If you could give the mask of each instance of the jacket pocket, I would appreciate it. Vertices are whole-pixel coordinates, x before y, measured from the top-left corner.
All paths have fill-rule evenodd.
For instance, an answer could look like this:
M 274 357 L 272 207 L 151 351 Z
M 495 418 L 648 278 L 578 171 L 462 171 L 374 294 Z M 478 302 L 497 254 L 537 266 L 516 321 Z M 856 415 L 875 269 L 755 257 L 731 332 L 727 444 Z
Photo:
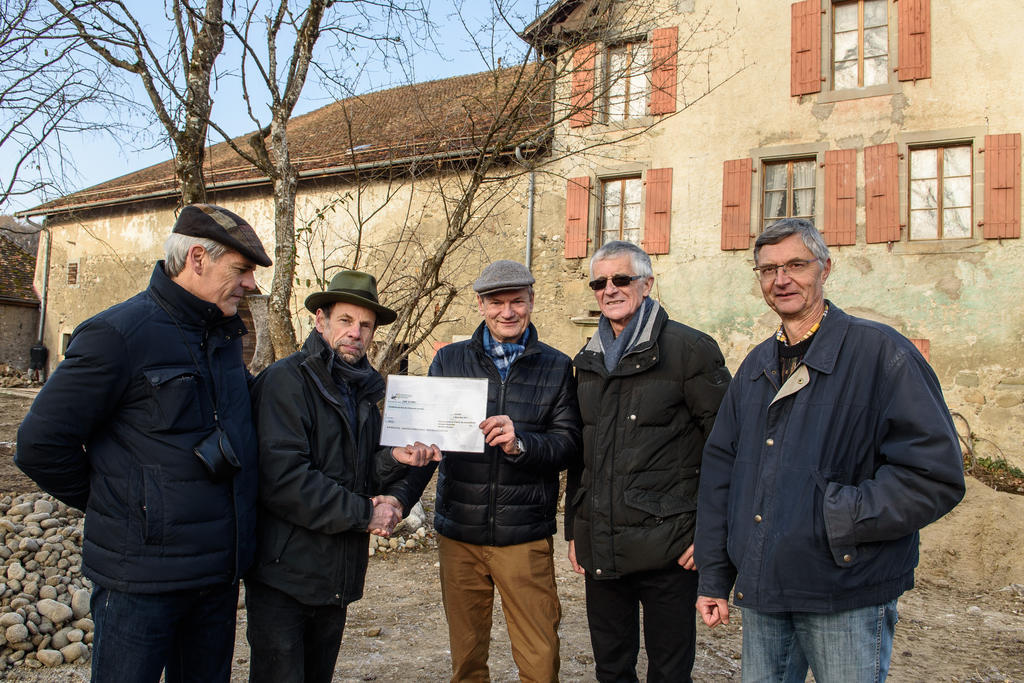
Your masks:
M 157 546 L 162 545 L 164 541 L 164 516 L 163 493 L 161 483 L 161 470 L 159 466 L 153 466 L 143 465 L 138 472 L 142 483 L 135 490 L 140 492 L 140 498 L 137 503 L 141 521 L 141 540 L 144 545 Z
M 151 413 L 155 430 L 181 433 L 199 431 L 205 426 L 202 414 L 200 387 L 201 380 L 194 367 L 162 367 L 142 370 L 155 409 Z
M 630 507 L 646 513 L 654 518 L 654 523 L 660 523 L 663 519 L 684 513 L 696 511 L 696 497 L 687 498 L 678 496 L 667 492 L 661 492 L 635 488 L 631 488 L 624 492 L 625 503 Z

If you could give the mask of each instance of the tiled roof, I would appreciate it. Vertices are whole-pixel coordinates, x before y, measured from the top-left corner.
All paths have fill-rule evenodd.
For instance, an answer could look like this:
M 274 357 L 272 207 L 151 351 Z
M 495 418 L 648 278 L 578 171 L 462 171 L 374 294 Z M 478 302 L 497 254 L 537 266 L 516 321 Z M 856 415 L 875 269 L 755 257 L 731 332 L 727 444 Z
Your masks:
M 35 304 L 39 304 L 39 299 L 34 290 L 33 285 L 36 257 L 25 251 L 12 241 L 0 234 L 0 303 L 8 302 L 19 302 Z
M 514 67 L 390 89 L 342 100 L 290 120 L 288 128 L 290 155 L 301 177 L 336 174 L 351 171 L 353 164 L 366 165 L 393 162 L 408 163 L 415 159 L 458 156 L 475 150 L 509 101 L 524 102 L 523 113 L 503 128 L 503 137 L 512 142 L 505 152 L 544 130 L 550 119 L 550 85 L 540 75 L 544 66 L 534 63 L 524 67 Z M 174 175 L 174 160 L 170 160 L 54 200 L 21 214 L 30 215 L 173 195 L 179 191 Z M 204 175 L 208 189 L 267 181 L 265 176 L 238 155 L 227 143 L 218 143 L 207 150 Z M 507 96 L 515 88 L 521 93 L 524 83 L 531 83 L 535 97 Z M 245 149 L 247 135 L 235 139 Z

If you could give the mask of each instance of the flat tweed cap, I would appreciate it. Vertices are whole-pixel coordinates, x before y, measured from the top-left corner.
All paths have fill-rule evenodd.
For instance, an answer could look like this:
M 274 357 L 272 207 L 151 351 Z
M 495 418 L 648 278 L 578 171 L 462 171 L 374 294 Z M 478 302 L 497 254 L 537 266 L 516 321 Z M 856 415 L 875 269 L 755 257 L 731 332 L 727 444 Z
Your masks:
M 269 267 L 272 263 L 255 231 L 246 221 L 234 213 L 218 206 L 207 204 L 194 204 L 183 207 L 171 232 L 195 237 L 210 239 L 238 252 L 252 262 L 264 267 Z
M 481 274 L 473 283 L 473 289 L 479 295 L 503 291 L 523 289 L 534 284 L 535 280 L 527 267 L 520 263 L 510 260 L 498 260 L 485 267 Z

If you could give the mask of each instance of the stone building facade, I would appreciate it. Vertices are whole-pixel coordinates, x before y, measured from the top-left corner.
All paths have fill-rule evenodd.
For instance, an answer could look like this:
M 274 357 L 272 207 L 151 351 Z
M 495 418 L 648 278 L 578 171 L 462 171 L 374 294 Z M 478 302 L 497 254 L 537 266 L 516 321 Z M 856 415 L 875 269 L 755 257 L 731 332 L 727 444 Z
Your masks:
M 1024 128 L 1024 77 L 1017 65 L 1021 51 L 1012 27 L 1024 23 L 1024 6 L 1016 0 L 993 0 L 982 8 L 953 0 L 802 0 L 796 3 L 748 0 L 560 0 L 523 33 L 543 49 L 561 76 L 553 91 L 553 127 L 546 146 L 510 180 L 459 264 L 460 303 L 410 361 L 411 371 L 423 370 L 435 345 L 469 334 L 479 321 L 468 285 L 481 264 L 496 258 L 528 259 L 537 279 L 536 322 L 544 339 L 572 355 L 593 332 L 597 309 L 586 283 L 589 257 L 605 238 L 634 238 L 652 254 L 656 278 L 654 294 L 675 318 L 713 334 L 734 369 L 750 348 L 773 332 L 778 320 L 764 304 L 751 269 L 753 237 L 770 221 L 789 215 L 806 216 L 824 232 L 835 264 L 825 294 L 847 312 L 888 323 L 916 342 L 930 359 L 961 428 L 986 438 L 979 451 L 1024 466 L 1024 318 L 1014 304 L 1024 281 L 1024 247 L 1020 239 L 1020 136 Z M 42 209 L 55 236 L 47 342 L 53 344 L 86 316 L 142 287 L 173 217 L 173 191 L 150 200 L 159 172 L 147 170 L 124 179 L 116 202 L 98 192 Z M 352 177 L 324 174 L 300 184 L 300 213 L 320 221 L 297 278 L 296 303 L 316 282 L 318 263 L 349 253 L 354 231 L 340 211 L 319 211 L 353 187 Z M 378 179 L 360 185 L 363 207 L 385 207 L 363 226 L 368 242 L 386 247 L 414 213 L 426 242 L 444 226 L 444 202 L 424 184 L 393 190 L 395 181 Z M 214 200 L 249 218 L 269 243 L 272 212 L 267 186 L 215 184 Z M 296 327 L 303 333 L 309 325 L 297 304 Z M 72 263 L 77 263 L 79 284 L 66 284 Z M 403 117 L 402 98 L 397 96 L 389 115 Z M 440 164 L 433 180 L 456 181 Z M 265 292 L 271 275 L 258 276 Z M 304 126 L 316 131 L 315 115 Z
M 0 233 L 0 363 L 20 371 L 29 370 L 30 350 L 37 340 L 39 313 L 39 299 L 32 286 L 36 256 L 25 251 L 19 244 Z

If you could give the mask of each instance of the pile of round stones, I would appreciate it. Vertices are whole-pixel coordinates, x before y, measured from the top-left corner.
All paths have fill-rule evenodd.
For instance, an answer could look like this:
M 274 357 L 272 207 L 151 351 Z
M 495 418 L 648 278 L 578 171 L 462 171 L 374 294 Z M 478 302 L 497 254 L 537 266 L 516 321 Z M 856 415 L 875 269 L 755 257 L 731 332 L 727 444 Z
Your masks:
M 41 493 L 30 493 L 13 497 L 4 495 L 0 500 L 0 607 L 0 672 L 14 666 L 35 668 L 89 662 L 94 623 L 89 619 L 91 584 L 81 573 L 81 545 L 83 530 L 83 514 Z
M 370 535 L 369 555 L 383 554 L 399 552 L 408 552 L 436 547 L 436 540 L 435 533 L 427 527 L 425 520 L 426 514 L 421 503 L 417 502 L 406 518 L 399 523 L 389 537 Z

